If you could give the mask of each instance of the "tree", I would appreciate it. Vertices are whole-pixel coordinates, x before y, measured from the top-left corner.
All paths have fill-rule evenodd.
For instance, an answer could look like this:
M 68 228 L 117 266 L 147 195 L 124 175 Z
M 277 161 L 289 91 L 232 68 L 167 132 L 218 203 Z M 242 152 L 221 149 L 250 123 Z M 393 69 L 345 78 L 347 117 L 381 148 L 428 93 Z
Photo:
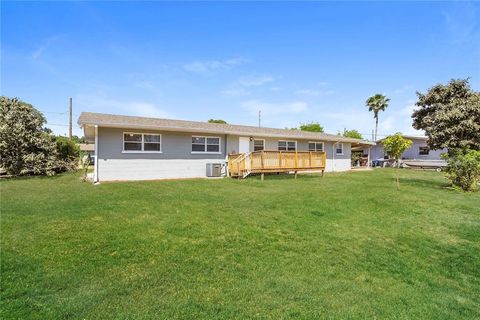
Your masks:
M 209 118 L 208 123 L 210 123 L 225 124 L 227 124 L 227 122 L 221 119 L 210 119 Z
M 52 136 L 44 130 L 44 125 L 46 121 L 45 117 L 31 105 L 16 98 L 11 99 L 2 95 L 0 98 L 0 167 L 6 170 L 8 174 L 15 175 L 21 175 L 40 174 L 53 175 L 55 172 L 57 155 L 56 144 Z
M 317 122 L 311 122 L 309 123 L 304 123 L 300 125 L 300 130 L 304 131 L 315 132 L 320 132 L 320 133 L 324 132 L 324 128 Z
M 63 136 L 56 136 L 57 160 L 57 171 L 70 171 L 75 170 L 78 166 L 80 151 L 78 144 L 71 139 Z
M 86 143 L 86 141 L 84 137 L 79 137 L 75 135 L 74 134 L 71 138 L 71 140 L 78 144 L 85 143 Z
M 383 141 L 383 148 L 386 153 L 391 157 L 395 159 L 396 163 L 396 180 L 397 190 L 400 186 L 399 181 L 399 169 L 400 165 L 399 161 L 404 151 L 411 147 L 413 141 L 403 138 L 402 133 L 395 133 L 397 134 L 386 137 Z
M 444 155 L 447 160 L 446 175 L 452 181 L 453 185 L 459 187 L 465 191 L 473 191 L 477 189 L 480 181 L 480 151 L 468 149 L 453 149 L 454 151 L 449 154 Z
M 424 130 L 429 139 L 428 144 L 431 149 L 440 149 L 447 148 L 452 151 L 458 148 L 469 148 L 475 150 L 480 150 L 480 92 L 476 92 L 471 89 L 468 79 L 460 79 L 456 80 L 452 79 L 447 85 L 438 84 L 429 89 L 425 94 L 417 92 L 418 100 L 415 105 L 419 108 L 412 113 L 414 129 Z
M 345 137 L 353 138 L 358 139 L 363 139 L 363 137 L 357 130 L 353 129 L 351 130 L 344 130 L 343 135 Z
M 373 112 L 374 113 L 375 125 L 375 131 L 374 138 L 375 142 L 377 140 L 378 122 L 378 114 L 380 111 L 384 111 L 388 106 L 388 102 L 391 101 L 383 95 L 381 94 L 375 94 L 375 95 L 368 98 L 366 102 L 366 106 L 369 107 L 369 111 Z

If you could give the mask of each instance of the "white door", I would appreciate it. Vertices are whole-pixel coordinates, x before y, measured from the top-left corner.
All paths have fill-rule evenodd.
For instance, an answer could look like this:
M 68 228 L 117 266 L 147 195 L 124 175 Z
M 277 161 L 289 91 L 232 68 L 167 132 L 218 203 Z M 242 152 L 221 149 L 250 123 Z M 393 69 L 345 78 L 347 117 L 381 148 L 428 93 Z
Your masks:
M 249 137 L 239 137 L 239 153 L 246 153 L 250 152 L 250 141 Z

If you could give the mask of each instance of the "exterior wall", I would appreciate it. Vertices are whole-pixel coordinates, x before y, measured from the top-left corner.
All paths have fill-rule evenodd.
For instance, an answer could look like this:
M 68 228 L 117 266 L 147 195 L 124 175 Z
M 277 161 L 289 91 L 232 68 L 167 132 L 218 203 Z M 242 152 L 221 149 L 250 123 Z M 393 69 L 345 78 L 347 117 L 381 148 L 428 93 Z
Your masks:
M 97 172 L 99 181 L 129 180 L 143 180 L 177 178 L 193 178 L 206 177 L 206 163 L 224 163 L 227 153 L 237 153 L 239 145 L 239 136 L 226 135 L 196 134 L 181 132 L 113 128 L 100 128 L 98 130 L 98 162 Z M 161 134 L 161 152 L 156 153 L 132 152 L 123 152 L 123 132 Z M 344 150 L 343 155 L 334 155 L 334 142 L 324 142 L 324 150 L 326 154 L 326 171 L 344 171 L 350 169 L 351 161 L 351 143 L 344 143 Z M 196 135 L 220 137 L 220 152 L 212 154 L 199 154 L 191 153 L 191 138 Z M 279 140 L 286 140 L 279 138 L 267 138 L 257 137 L 265 140 L 265 150 L 277 150 Z M 309 140 L 302 140 L 286 139 L 297 141 L 297 151 L 308 151 Z M 253 150 L 253 140 L 250 144 L 250 150 Z
M 446 153 L 448 149 L 434 150 L 430 150 L 428 155 L 419 155 L 419 147 L 426 147 L 427 145 L 426 141 L 418 139 L 409 139 L 413 141 L 411 148 L 407 149 L 402 155 L 402 159 L 407 159 L 430 160 L 442 160 L 441 155 L 442 153 Z M 372 160 L 383 159 L 384 157 L 383 145 L 380 141 L 377 145 L 372 147 Z
M 99 128 L 98 129 L 98 181 L 163 179 L 174 178 L 189 178 L 206 177 L 206 163 L 224 163 L 228 141 L 225 135 L 197 134 L 176 132 L 113 128 Z M 146 133 L 150 133 L 161 134 L 161 153 L 123 153 L 123 132 Z M 191 137 L 194 135 L 200 135 L 220 137 L 220 153 L 216 154 L 191 154 Z
M 334 142 L 327 142 L 323 141 L 327 159 L 326 164 L 326 171 L 345 171 L 351 169 L 351 143 L 343 143 L 343 148 L 344 150 L 343 155 L 337 155 L 333 156 L 334 150 Z M 308 143 L 312 140 L 285 139 L 279 138 L 257 137 L 253 137 L 256 139 L 265 139 L 265 150 L 278 150 L 278 141 L 281 140 L 297 141 L 297 151 L 308 151 Z M 229 135 L 228 137 L 227 149 L 227 153 L 238 153 L 239 141 L 239 136 L 233 136 Z M 253 140 L 250 143 L 250 151 L 253 151 Z M 318 142 L 323 142 L 319 140 Z

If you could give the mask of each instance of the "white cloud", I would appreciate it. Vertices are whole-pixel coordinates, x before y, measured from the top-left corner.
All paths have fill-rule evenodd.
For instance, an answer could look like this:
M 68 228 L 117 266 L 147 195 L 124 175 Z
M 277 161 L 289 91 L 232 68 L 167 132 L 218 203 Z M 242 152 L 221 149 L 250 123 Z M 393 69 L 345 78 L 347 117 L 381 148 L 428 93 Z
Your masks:
M 176 118 L 173 114 L 158 107 L 153 103 L 141 101 L 122 101 L 101 96 L 81 95 L 75 99 L 76 105 L 81 110 L 95 110 L 99 112 L 114 113 L 118 113 L 130 115 L 149 117 L 166 118 Z
M 39 46 L 36 49 L 31 55 L 32 59 L 34 60 L 38 60 L 43 54 L 47 48 L 48 48 L 53 44 L 60 39 L 60 36 L 56 35 L 58 36 L 53 36 L 48 38 Z
M 449 33 L 452 43 L 459 44 L 471 43 L 477 45 L 478 45 L 479 36 L 477 29 L 478 24 L 477 11 L 473 4 L 468 2 L 457 2 L 450 7 L 449 11 L 444 13 L 445 23 L 448 34 Z
M 302 88 L 295 91 L 294 93 L 298 95 L 307 96 L 325 96 L 334 94 L 336 92 L 334 91 L 335 90 L 324 88 L 328 86 L 327 82 L 322 81 L 317 83 L 311 88 Z
M 221 91 L 222 94 L 234 96 L 243 96 L 251 94 L 246 88 L 257 87 L 276 81 L 274 77 L 267 75 L 251 75 L 249 76 L 243 76 L 239 78 L 232 84 L 226 89 Z
M 400 94 L 408 92 L 413 90 L 413 86 L 409 85 L 405 85 L 397 89 L 393 90 L 393 94 Z
M 245 87 L 260 86 L 274 81 L 275 79 L 271 76 L 265 75 L 261 75 L 263 76 L 248 76 L 240 77 L 237 81 L 237 85 Z
M 300 114 L 308 110 L 308 106 L 306 102 L 300 101 L 295 101 L 283 103 L 271 103 L 259 100 L 249 100 L 241 103 L 241 107 L 253 115 L 258 114 L 258 111 L 261 110 L 263 115 L 267 116 L 287 115 L 291 115 Z
M 206 75 L 212 73 L 216 71 L 227 70 L 234 66 L 246 63 L 248 60 L 241 58 L 230 58 L 232 59 L 220 60 L 194 61 L 194 62 L 183 65 L 183 69 L 189 72 Z

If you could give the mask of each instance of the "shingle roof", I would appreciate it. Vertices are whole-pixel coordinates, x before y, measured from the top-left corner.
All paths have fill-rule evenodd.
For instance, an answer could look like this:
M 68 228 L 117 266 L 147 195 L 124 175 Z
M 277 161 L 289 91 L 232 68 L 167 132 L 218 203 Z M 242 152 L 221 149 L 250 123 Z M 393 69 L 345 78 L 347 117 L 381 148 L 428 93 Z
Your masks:
M 238 135 L 245 135 L 263 137 L 270 137 L 300 139 L 306 139 L 341 142 L 346 142 L 372 144 L 374 143 L 358 139 L 348 138 L 331 134 L 284 129 L 248 126 L 242 125 L 222 124 L 203 122 L 179 120 L 154 118 L 132 116 L 105 114 L 100 113 L 82 112 L 78 120 L 79 126 L 92 125 L 96 125 L 103 127 L 138 128 L 172 131 L 197 132 Z

